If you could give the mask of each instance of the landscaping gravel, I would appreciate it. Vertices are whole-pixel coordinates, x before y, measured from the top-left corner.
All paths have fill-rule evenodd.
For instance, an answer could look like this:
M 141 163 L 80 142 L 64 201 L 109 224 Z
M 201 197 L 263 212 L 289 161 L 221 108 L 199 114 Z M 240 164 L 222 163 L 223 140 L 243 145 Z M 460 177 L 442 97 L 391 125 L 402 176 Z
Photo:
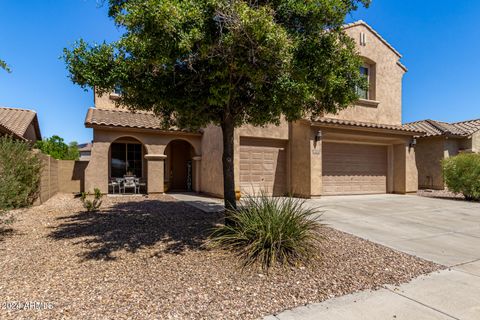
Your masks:
M 0 287 L 0 319 L 254 319 L 297 306 L 320 301 L 364 289 L 374 289 L 386 284 L 400 284 L 420 275 L 440 269 L 440 266 L 341 232 L 325 227 L 321 231 L 325 239 L 318 248 L 319 257 L 306 267 L 278 269 L 266 274 L 257 269 L 241 270 L 238 263 L 229 253 L 205 248 L 205 241 L 212 226 L 222 221 L 222 214 L 203 213 L 168 196 L 144 197 L 105 197 L 101 212 L 85 213 L 79 200 L 69 195 L 59 194 L 41 206 L 13 212 L 18 220 L 11 226 L 12 232 L 0 234 Z
M 457 194 L 452 192 L 447 189 L 442 190 L 426 189 L 421 189 L 417 191 L 417 195 L 425 197 L 438 198 L 444 199 L 461 200 L 465 200 L 464 196 L 461 194 Z

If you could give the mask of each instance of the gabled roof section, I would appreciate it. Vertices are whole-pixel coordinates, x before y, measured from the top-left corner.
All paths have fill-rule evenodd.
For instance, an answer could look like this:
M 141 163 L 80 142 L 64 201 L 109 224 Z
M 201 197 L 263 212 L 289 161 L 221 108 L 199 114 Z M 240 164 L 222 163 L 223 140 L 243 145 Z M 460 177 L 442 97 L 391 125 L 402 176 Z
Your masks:
M 413 129 L 422 130 L 428 134 L 425 136 L 449 136 L 466 137 L 480 130 L 480 119 L 451 123 L 443 122 L 429 119 L 408 123 L 404 125 Z
M 400 58 L 402 58 L 402 55 L 388 42 L 376 31 L 369 25 L 364 21 L 363 20 L 359 20 L 348 24 L 345 24 L 342 28 L 347 29 L 361 25 L 365 27 L 373 34 L 384 44 L 390 49 Z M 405 68 L 402 64 L 401 66 Z
M 198 133 L 198 131 L 183 130 L 176 128 L 170 128 L 166 129 L 162 126 L 161 121 L 156 115 L 151 112 L 138 111 L 134 112 L 123 109 L 106 109 L 90 108 L 87 113 L 85 121 L 85 126 L 90 128 L 97 126 L 124 128 L 145 129 L 165 131 L 187 132 L 194 133 Z
M 19 139 L 26 140 L 25 134 L 29 126 L 33 124 L 37 137 L 40 141 L 41 135 L 37 115 L 35 111 L 23 109 L 12 108 L 4 107 L 0 107 L 0 123 L 1 131 L 12 135 Z
M 475 133 L 480 130 L 480 119 L 473 119 L 475 120 L 470 120 L 459 122 L 452 123 L 452 125 L 461 130 L 469 135 Z

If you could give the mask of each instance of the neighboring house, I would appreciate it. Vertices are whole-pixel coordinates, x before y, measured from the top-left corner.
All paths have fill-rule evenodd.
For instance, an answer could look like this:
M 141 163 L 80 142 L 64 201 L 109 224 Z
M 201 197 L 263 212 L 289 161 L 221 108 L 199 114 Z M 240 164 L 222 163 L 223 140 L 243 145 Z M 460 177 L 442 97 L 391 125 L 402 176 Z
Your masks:
M 402 79 L 406 69 L 400 62 L 401 55 L 365 22 L 360 21 L 345 26 L 346 32 L 356 41 L 359 53 L 364 59 L 365 63 L 361 71 L 369 79 L 369 89 L 359 93 L 362 97 L 357 104 L 336 114 L 328 114 L 313 121 L 303 120 L 290 123 L 284 121 L 279 126 L 255 127 L 247 125 L 235 130 L 235 180 L 237 188 L 246 193 L 263 189 L 274 195 L 292 194 L 302 197 L 343 194 L 401 193 L 416 192 L 418 185 L 413 138 L 423 133 L 402 125 Z M 103 192 L 108 192 L 108 182 L 111 177 L 121 177 L 128 173 L 146 179 L 148 193 L 161 193 L 167 190 L 192 190 L 221 197 L 223 192 L 221 128 L 212 125 L 195 132 L 176 130 L 162 130 L 159 121 L 153 114 L 145 112 L 133 112 L 115 108 L 114 101 L 121 92 L 101 96 L 95 95 L 95 107 L 88 110 L 84 125 L 95 130 L 90 162 L 86 170 L 86 189 L 92 191 L 96 186 Z
M 419 188 L 444 189 L 444 183 L 441 162 L 444 159 L 456 155 L 461 152 L 480 152 L 480 119 L 453 123 L 448 123 L 431 120 L 426 120 L 414 122 L 406 124 L 410 129 L 425 131 L 426 135 L 417 139 L 416 152 L 416 157 L 419 179 Z
M 0 136 L 9 135 L 16 139 L 27 141 L 34 143 L 38 140 L 42 139 L 40 131 L 39 124 L 36 112 L 31 110 L 11 108 L 4 107 L 0 107 Z
M 78 145 L 79 151 L 79 160 L 82 161 L 89 161 L 91 156 L 91 151 L 93 144 L 91 143 L 83 143 L 85 144 L 80 144 Z

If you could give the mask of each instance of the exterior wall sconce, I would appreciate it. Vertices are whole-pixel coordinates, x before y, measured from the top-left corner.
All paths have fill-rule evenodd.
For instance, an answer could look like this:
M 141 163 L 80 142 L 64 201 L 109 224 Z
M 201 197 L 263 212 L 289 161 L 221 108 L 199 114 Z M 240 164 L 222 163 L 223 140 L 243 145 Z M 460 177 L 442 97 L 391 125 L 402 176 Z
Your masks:
M 319 130 L 315 135 L 314 140 L 315 144 L 314 142 L 314 148 L 316 149 L 318 142 L 320 142 L 322 139 L 322 131 Z
M 319 132 L 318 130 L 315 136 L 315 142 L 317 143 L 322 140 L 322 131 L 319 130 Z
M 414 137 L 411 141 L 409 146 L 411 147 L 409 148 L 413 148 L 415 147 L 417 143 L 417 139 L 415 138 Z

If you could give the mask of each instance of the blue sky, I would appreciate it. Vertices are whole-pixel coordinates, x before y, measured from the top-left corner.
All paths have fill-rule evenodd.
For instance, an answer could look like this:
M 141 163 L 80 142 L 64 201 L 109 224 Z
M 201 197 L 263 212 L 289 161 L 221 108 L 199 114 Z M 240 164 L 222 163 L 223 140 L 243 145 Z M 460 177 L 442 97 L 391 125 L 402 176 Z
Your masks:
M 8 62 L 14 72 L 10 74 L 0 71 L 0 105 L 5 106 L 34 109 L 38 112 L 42 133 L 45 137 L 57 134 L 69 141 L 85 142 L 92 139 L 91 129 L 86 129 L 83 124 L 87 108 L 93 105 L 93 95 L 72 84 L 68 78 L 63 61 L 59 59 L 63 48 L 70 46 L 81 37 L 91 42 L 111 41 L 118 37 L 118 31 L 106 15 L 107 8 L 99 6 L 100 0 L 65 0 L 61 1 L 47 0 L 0 0 L 0 57 Z M 480 84 L 480 60 L 477 56 L 480 51 L 480 20 L 477 16 L 480 11 L 480 0 L 468 0 L 453 2 L 426 0 L 418 1 L 410 0 L 396 1 L 374 0 L 370 8 L 353 13 L 347 20 L 351 21 L 363 19 L 375 29 L 404 56 L 402 61 L 409 69 L 403 81 L 403 122 L 429 118 L 445 121 L 458 121 L 480 117 L 480 104 L 477 100 Z

